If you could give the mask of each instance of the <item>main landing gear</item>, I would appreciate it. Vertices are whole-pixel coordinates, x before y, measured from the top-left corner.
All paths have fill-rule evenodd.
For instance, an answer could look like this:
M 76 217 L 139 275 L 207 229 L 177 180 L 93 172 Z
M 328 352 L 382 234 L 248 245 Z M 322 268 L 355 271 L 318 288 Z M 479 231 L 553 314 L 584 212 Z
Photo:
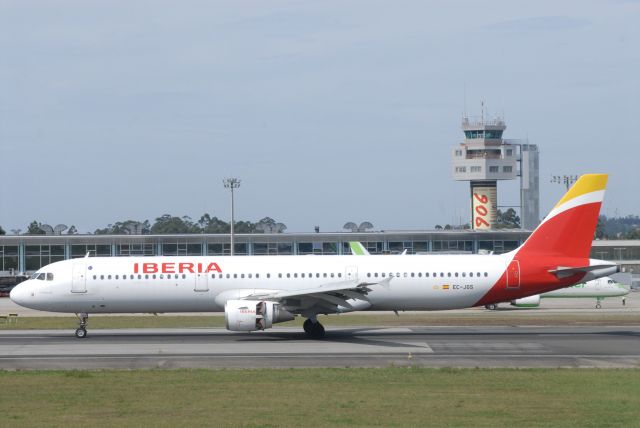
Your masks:
M 303 324 L 303 328 L 305 332 L 310 338 L 315 339 L 320 339 L 324 338 L 325 334 L 325 330 L 321 323 L 317 321 L 315 317 L 306 320 Z
M 498 308 L 498 304 L 494 304 L 496 303 L 492 304 L 489 304 L 485 305 L 485 308 L 488 310 L 497 310 Z
M 79 328 L 75 330 L 75 336 L 80 339 L 85 338 L 87 334 L 86 327 L 88 320 L 88 314 L 86 313 L 79 313 L 81 314 L 76 314 L 80 322 L 79 324 Z

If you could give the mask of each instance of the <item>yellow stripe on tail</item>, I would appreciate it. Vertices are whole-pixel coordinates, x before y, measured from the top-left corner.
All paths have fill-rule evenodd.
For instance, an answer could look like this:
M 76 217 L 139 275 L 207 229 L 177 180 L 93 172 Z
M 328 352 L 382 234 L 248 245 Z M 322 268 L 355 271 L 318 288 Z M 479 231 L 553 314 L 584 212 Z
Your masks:
M 558 207 L 564 203 L 575 198 L 591 192 L 605 190 L 608 179 L 608 174 L 586 174 L 581 176 L 578 180 L 569 190 L 564 196 L 556 205 L 554 208 Z

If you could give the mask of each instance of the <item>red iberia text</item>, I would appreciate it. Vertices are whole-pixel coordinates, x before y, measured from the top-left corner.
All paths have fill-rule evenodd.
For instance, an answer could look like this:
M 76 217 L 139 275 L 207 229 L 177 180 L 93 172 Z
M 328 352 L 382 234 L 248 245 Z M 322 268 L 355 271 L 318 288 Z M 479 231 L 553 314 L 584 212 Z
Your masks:
M 136 262 L 134 265 L 134 273 L 143 273 L 147 274 L 152 273 L 204 273 L 215 272 L 222 273 L 221 269 L 217 263 L 203 263 L 181 262 L 177 263 L 173 262 L 162 263 L 148 262 L 140 263 Z

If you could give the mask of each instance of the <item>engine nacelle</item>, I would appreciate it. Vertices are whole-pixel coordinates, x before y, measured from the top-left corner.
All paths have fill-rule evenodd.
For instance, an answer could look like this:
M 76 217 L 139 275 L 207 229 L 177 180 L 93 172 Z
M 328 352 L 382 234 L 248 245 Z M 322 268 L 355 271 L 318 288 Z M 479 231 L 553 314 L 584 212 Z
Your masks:
M 540 295 L 535 295 L 531 296 L 519 299 L 512 300 L 511 303 L 512 306 L 521 307 L 538 307 L 540 304 Z
M 233 331 L 251 331 L 264 330 L 271 327 L 275 323 L 290 321 L 294 319 L 294 315 L 287 311 L 280 308 L 278 302 L 242 300 L 228 300 L 225 304 L 225 320 L 227 329 Z

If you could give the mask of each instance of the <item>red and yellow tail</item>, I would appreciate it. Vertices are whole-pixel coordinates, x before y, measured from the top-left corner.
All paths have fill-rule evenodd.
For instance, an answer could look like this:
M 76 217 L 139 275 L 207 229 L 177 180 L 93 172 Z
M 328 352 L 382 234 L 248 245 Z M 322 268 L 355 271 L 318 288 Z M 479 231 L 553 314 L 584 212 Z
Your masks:
M 608 178 L 608 174 L 587 174 L 580 177 L 518 250 L 518 257 L 538 254 L 563 256 L 573 258 L 584 258 L 588 260 Z
M 617 266 L 613 263 L 590 260 L 591 247 L 608 178 L 607 174 L 589 174 L 581 176 L 529 237 L 522 246 L 512 252 L 502 255 L 505 262 L 505 272 L 488 292 L 475 305 L 482 305 L 512 300 L 572 285 L 589 276 L 599 277 L 616 271 Z

